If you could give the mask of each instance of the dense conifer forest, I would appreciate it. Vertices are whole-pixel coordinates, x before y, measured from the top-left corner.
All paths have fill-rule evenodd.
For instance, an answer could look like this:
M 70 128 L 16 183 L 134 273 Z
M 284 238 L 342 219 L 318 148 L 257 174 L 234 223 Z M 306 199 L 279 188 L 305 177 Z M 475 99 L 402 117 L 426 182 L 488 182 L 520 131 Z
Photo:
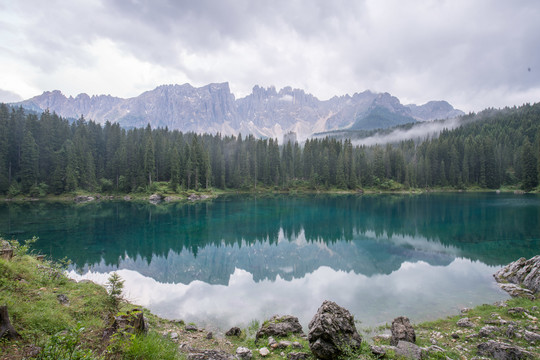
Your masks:
M 519 187 L 528 191 L 537 187 L 540 155 L 540 104 L 495 110 L 489 109 L 477 114 L 469 114 L 462 118 L 464 125 L 454 130 L 445 130 L 436 138 L 367 147 L 354 145 L 351 141 L 329 138 L 308 140 L 301 147 L 298 143 L 279 145 L 277 139 L 259 139 L 252 136 L 229 136 L 187 133 L 160 128 L 123 129 L 116 123 L 99 124 L 81 118 L 73 122 L 47 111 L 39 115 L 26 113 L 22 108 L 13 108 L 1 103 L 0 108 L 0 193 L 12 196 L 23 194 L 34 196 L 69 193 L 78 190 L 127 193 L 152 191 L 156 182 L 168 182 L 171 191 L 211 188 L 253 190 L 264 188 L 286 190 L 298 188 L 318 190 L 372 188 L 384 190 L 396 190 L 412 188 L 448 188 L 463 189 L 473 187 L 496 189 L 502 186 Z

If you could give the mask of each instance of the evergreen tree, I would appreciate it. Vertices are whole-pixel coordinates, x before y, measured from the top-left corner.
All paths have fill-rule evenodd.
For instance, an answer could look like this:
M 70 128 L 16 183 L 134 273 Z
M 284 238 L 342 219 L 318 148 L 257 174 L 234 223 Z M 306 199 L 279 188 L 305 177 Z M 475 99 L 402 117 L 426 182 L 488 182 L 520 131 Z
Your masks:
M 24 136 L 21 148 L 21 188 L 24 193 L 28 193 L 30 189 L 33 185 L 37 185 L 38 175 L 38 162 L 39 158 L 38 147 L 30 131 L 31 130 L 25 130 Z

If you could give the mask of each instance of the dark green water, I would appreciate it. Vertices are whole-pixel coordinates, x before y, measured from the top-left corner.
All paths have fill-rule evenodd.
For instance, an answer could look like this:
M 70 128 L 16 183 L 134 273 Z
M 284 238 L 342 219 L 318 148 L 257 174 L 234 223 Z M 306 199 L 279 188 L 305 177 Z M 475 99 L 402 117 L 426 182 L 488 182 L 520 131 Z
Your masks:
M 127 295 L 134 301 L 148 307 L 162 316 L 218 326 L 246 325 L 253 319 L 261 320 L 275 313 L 297 315 L 305 326 L 323 300 L 330 299 L 347 308 L 366 326 L 389 322 L 397 315 L 406 315 L 418 321 L 455 313 L 459 308 L 504 299 L 507 295 L 498 289 L 491 275 L 501 266 L 521 257 L 531 257 L 540 253 L 540 197 L 497 194 L 462 194 L 347 196 L 279 196 L 273 197 L 229 196 L 202 203 L 156 205 L 132 202 L 97 202 L 77 205 L 54 203 L 0 204 L 0 233 L 5 237 L 23 239 L 39 236 L 38 250 L 56 259 L 67 257 L 73 261 L 71 276 L 103 283 L 112 271 L 117 271 L 126 281 Z

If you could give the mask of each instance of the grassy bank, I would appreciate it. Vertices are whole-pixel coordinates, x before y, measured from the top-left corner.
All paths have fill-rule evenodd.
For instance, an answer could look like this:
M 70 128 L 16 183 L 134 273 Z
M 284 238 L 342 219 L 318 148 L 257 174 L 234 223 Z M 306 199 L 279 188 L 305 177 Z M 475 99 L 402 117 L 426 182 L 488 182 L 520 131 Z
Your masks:
M 135 309 L 135 305 L 117 301 L 118 297 L 106 289 L 91 282 L 76 283 L 65 276 L 62 265 L 30 255 L 28 245 L 14 244 L 14 256 L 10 260 L 0 259 L 0 305 L 7 305 L 12 325 L 22 338 L 16 341 L 0 340 L 0 359 L 24 359 L 34 355 L 41 359 L 69 358 L 74 359 L 184 359 L 189 349 L 211 349 L 233 354 L 239 345 L 253 350 L 253 359 L 262 359 L 258 352 L 261 347 L 267 347 L 272 351 L 264 359 L 282 359 L 290 352 L 310 352 L 307 340 L 301 337 L 292 337 L 287 340 L 299 342 L 301 348 L 272 349 L 267 344 L 267 338 L 255 343 L 255 334 L 260 323 L 254 322 L 237 337 L 211 336 L 203 329 L 196 329 L 196 324 L 186 324 L 181 321 L 170 321 L 153 316 L 148 310 L 142 309 L 150 330 L 145 334 L 110 335 L 110 329 L 116 315 Z M 511 299 L 505 304 L 478 306 L 453 317 L 415 325 L 418 345 L 424 347 L 435 345 L 443 349 L 445 353 L 430 353 L 429 358 L 469 359 L 477 355 L 477 345 L 490 339 L 496 339 L 522 347 L 538 354 L 537 346 L 518 334 L 528 331 L 538 333 L 538 324 L 540 300 Z M 383 335 L 389 331 L 387 326 L 374 329 L 359 329 L 365 342 L 360 350 L 349 354 L 346 359 L 375 359 L 370 350 L 368 344 L 382 345 L 389 344 L 389 338 Z M 497 326 L 496 330 L 486 337 L 478 335 L 484 326 Z M 459 327 L 456 322 L 466 316 L 471 322 L 470 327 Z M 390 349 L 385 357 L 391 359 L 397 358 Z M 512 325 L 512 334 L 507 330 Z

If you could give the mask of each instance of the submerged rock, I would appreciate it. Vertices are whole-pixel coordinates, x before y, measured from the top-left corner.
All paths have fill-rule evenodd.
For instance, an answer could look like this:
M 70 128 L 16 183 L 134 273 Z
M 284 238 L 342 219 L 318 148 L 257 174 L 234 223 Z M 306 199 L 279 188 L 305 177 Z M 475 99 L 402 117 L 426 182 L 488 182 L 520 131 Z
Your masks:
M 528 289 L 534 294 L 540 293 L 540 254 L 530 259 L 521 258 L 504 267 L 495 273 L 494 276 L 497 282 L 502 283 L 508 282 L 514 284 L 519 285 Z
M 330 301 L 324 301 L 309 324 L 309 332 L 308 337 L 310 349 L 315 356 L 321 359 L 335 359 L 342 355 L 344 348 L 358 349 L 361 345 L 362 339 L 358 333 L 355 326 L 353 317 L 349 311 Z
M 256 334 L 256 340 L 262 337 L 272 336 L 281 337 L 285 337 L 291 334 L 297 334 L 302 335 L 303 333 L 302 327 L 299 322 L 298 318 L 293 316 L 288 315 L 282 316 L 275 315 L 267 321 L 266 320 Z
M 391 330 L 392 338 L 391 336 L 390 344 L 394 346 L 398 345 L 399 341 L 406 341 L 410 343 L 415 343 L 416 337 L 414 329 L 410 323 L 409 319 L 406 317 L 400 316 L 402 317 L 395 318 L 392 323 Z
M 151 196 L 150 194 L 149 201 L 150 203 L 155 204 L 159 203 L 163 200 L 163 196 L 159 194 L 152 194 Z

